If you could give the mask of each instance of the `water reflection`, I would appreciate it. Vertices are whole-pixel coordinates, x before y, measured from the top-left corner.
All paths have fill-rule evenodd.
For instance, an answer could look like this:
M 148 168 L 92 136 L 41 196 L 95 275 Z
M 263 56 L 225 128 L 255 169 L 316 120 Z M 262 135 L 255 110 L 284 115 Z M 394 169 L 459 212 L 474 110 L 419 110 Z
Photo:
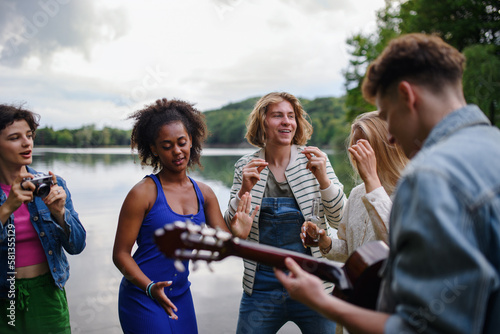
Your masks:
M 151 173 L 151 169 L 142 167 L 137 156 L 132 154 L 129 148 L 109 149 L 56 149 L 36 148 L 32 167 L 40 171 L 52 171 L 65 179 L 71 192 L 75 207 L 87 232 L 87 246 L 83 253 L 77 256 L 69 256 L 71 268 L 71 277 L 67 285 L 67 292 L 70 309 L 73 333 L 121 333 L 118 318 L 117 306 L 118 288 L 122 275 L 113 265 L 111 255 L 119 212 L 124 199 L 130 189 L 146 175 Z M 205 266 L 190 275 L 200 331 L 204 333 L 234 333 L 241 294 L 242 262 L 237 258 L 229 258 L 213 265 L 215 273 L 211 273 Z M 229 188 L 232 184 L 234 164 L 243 155 L 254 150 L 217 150 L 206 150 L 201 160 L 204 168 L 190 171 L 192 177 L 209 185 L 217 196 L 222 212 L 226 209 L 229 198 Z M 344 183 L 346 194 L 352 187 L 351 169 L 345 155 L 330 155 L 330 159 L 339 178 Z M 279 333 L 299 333 L 299 330 L 287 325 Z M 214 300 L 218 300 L 217 307 L 213 308 Z
M 70 166 L 80 166 L 84 168 L 91 168 L 99 165 L 108 166 L 120 166 L 131 163 L 137 165 L 140 169 L 140 161 L 137 155 L 128 148 L 83 149 L 68 149 L 40 148 L 35 150 L 35 165 L 42 165 L 45 169 L 53 167 L 56 160 L 60 163 Z M 231 187 L 233 180 L 234 165 L 239 158 L 243 155 L 254 151 L 254 149 L 204 149 L 201 161 L 203 168 L 196 167 L 190 172 L 194 176 L 200 176 L 205 179 L 220 182 L 227 187 Z M 329 154 L 329 158 L 339 179 L 344 185 L 346 194 L 348 194 L 356 182 L 353 177 L 353 173 L 346 153 L 342 152 L 335 154 Z

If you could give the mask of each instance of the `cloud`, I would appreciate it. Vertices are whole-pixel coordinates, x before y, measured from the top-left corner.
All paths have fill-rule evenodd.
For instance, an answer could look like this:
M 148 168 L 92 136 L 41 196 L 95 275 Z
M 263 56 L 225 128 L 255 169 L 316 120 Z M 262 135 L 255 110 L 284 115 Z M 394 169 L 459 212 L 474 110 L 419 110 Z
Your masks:
M 234 101 L 251 96 L 260 95 L 272 90 L 286 90 L 292 93 L 309 97 L 330 95 L 339 96 L 343 88 L 342 65 L 347 63 L 344 45 L 348 25 L 352 23 L 345 18 L 344 8 L 339 8 L 330 0 L 328 11 L 318 10 L 324 7 L 320 4 L 316 7 L 306 6 L 290 1 L 261 1 L 245 2 L 220 0 L 213 2 L 225 9 L 222 19 L 214 20 L 208 13 L 207 8 L 202 8 L 207 14 L 197 18 L 198 25 L 194 27 L 182 22 L 174 22 L 166 18 L 164 29 L 169 31 L 167 22 L 174 25 L 183 32 L 180 36 L 186 41 L 195 41 L 195 43 L 184 43 L 167 33 L 163 34 L 165 42 L 170 42 L 173 47 L 165 55 L 158 49 L 160 57 L 155 60 L 159 67 L 170 73 L 170 77 L 183 79 L 177 81 L 167 77 L 162 85 L 164 92 L 181 92 L 180 95 L 199 103 L 202 109 L 220 107 L 220 101 Z M 180 13 L 186 8 L 176 8 Z
M 17 69 L 3 69 L 0 84 L 0 89 L 2 96 L 16 97 L 8 100 L 2 99 L 1 103 L 26 103 L 26 107 L 41 115 L 41 126 L 55 126 L 55 128 L 77 128 L 83 125 L 94 124 L 100 126 L 111 126 L 119 128 L 126 128 L 130 125 L 125 119 L 132 109 L 128 105 L 116 106 L 115 102 L 119 93 L 113 90 L 108 82 L 97 80 L 93 78 L 77 77 L 69 75 L 48 76 L 44 73 L 34 73 Z
M 32 58 L 37 59 L 37 63 L 44 66 L 50 64 L 54 54 L 64 50 L 70 50 L 80 54 L 88 60 L 91 58 L 92 49 L 97 43 L 118 39 L 127 33 L 127 18 L 125 10 L 121 8 L 107 8 L 99 6 L 97 2 L 83 1 L 58 0 L 25 1 L 5 0 L 0 3 L 0 43 L 3 47 L 0 54 L 0 63 L 8 66 L 19 67 Z
M 306 13 L 315 13 L 327 11 L 348 11 L 353 9 L 352 2 L 343 0 L 316 0 L 312 1 L 292 0 L 280 0 L 289 5 L 295 6 L 299 8 Z
M 109 125 L 126 128 L 126 115 L 161 97 L 182 99 L 195 103 L 200 110 L 215 109 L 228 103 L 278 90 L 287 91 L 300 97 L 339 96 L 343 94 L 343 78 L 341 71 L 347 65 L 346 38 L 376 19 L 374 10 L 383 5 L 384 0 L 359 0 L 355 1 L 331 0 L 208 0 L 140 0 L 35 0 L 31 1 L 1 0 L 0 5 L 0 102 L 11 103 L 23 100 L 42 116 L 42 126 L 49 125 L 55 128 L 76 127 L 86 124 Z
M 316 88 L 322 84 L 326 85 L 319 94 L 339 95 L 341 86 L 341 65 L 347 61 L 343 48 L 346 28 L 342 10 L 332 5 L 330 11 L 308 10 L 313 13 L 304 13 L 303 8 L 294 4 L 290 5 L 285 1 L 257 1 L 249 2 L 213 0 L 214 8 L 200 3 L 196 12 L 192 12 L 190 1 L 169 5 L 168 9 L 155 7 L 155 14 L 141 8 L 134 11 L 149 19 L 148 39 L 134 46 L 139 50 L 144 50 L 148 41 L 162 41 L 163 45 L 154 45 L 148 66 L 161 68 L 163 73 L 168 73 L 158 88 L 166 93 L 185 94 L 201 104 L 202 108 L 213 108 L 221 105 L 220 101 L 234 100 L 281 88 L 299 91 L 300 85 L 309 82 Z M 129 87 L 127 95 L 134 89 L 138 90 L 140 81 L 147 75 L 143 72 L 130 80 L 137 83 Z M 217 10 L 225 10 L 223 17 L 219 17 Z M 139 21 L 132 21 L 133 25 L 139 29 Z M 336 80 L 335 87 L 328 86 Z M 152 88 L 148 93 L 156 93 Z M 311 88 L 308 94 L 314 95 Z M 159 21 L 158 16 L 164 17 Z

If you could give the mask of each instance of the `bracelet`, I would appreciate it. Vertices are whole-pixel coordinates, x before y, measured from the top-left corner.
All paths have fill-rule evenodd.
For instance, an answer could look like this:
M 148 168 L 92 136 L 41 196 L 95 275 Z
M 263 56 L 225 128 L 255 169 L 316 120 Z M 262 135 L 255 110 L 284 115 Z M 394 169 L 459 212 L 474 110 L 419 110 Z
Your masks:
M 325 249 L 324 249 L 320 247 L 319 248 L 320 251 L 322 255 L 326 255 L 331 251 L 333 243 L 333 240 L 331 240 L 330 246 Z
M 145 291 L 147 296 L 154 300 L 154 298 L 151 293 L 151 289 L 154 284 L 157 284 L 153 281 L 151 281 L 148 285 Z

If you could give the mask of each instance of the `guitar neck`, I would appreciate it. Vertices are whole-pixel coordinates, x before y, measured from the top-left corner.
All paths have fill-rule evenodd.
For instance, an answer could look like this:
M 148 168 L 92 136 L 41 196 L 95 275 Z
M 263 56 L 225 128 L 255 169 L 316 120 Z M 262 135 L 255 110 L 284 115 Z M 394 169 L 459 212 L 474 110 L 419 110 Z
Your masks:
M 361 246 L 350 255 L 345 264 L 316 258 L 299 253 L 232 237 L 229 233 L 210 229 L 205 230 L 195 225 L 190 225 L 180 222 L 175 222 L 155 231 L 155 241 L 161 251 L 170 258 L 186 260 L 201 260 L 209 262 L 221 260 L 232 255 L 281 269 L 287 269 L 284 262 L 287 257 L 292 258 L 306 271 L 326 281 L 335 283 L 334 295 L 357 305 L 371 309 L 375 309 L 381 277 L 378 273 L 389 252 L 387 245 L 381 241 L 373 241 Z
M 232 255 L 257 262 L 266 265 L 276 267 L 285 271 L 286 267 L 284 262 L 285 258 L 290 257 L 302 267 L 306 271 L 326 281 L 332 282 L 342 288 L 349 288 L 349 283 L 342 265 L 335 262 L 316 258 L 298 253 L 270 246 L 247 241 L 239 239 L 233 239 L 227 252 L 227 255 Z

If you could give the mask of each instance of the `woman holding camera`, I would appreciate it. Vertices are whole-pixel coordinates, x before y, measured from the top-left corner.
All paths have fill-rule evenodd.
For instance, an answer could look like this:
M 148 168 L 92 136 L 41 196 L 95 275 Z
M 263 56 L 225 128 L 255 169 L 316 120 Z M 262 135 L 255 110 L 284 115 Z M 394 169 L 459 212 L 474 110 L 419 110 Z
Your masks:
M 69 311 L 64 287 L 69 277 L 69 265 L 63 249 L 70 254 L 78 254 L 84 249 L 86 233 L 73 206 L 70 194 L 63 179 L 53 174 L 41 176 L 33 169 L 27 166 L 32 163 L 33 144 L 35 131 L 38 126 L 39 115 L 20 107 L 2 104 L 0 108 L 0 290 L 0 333 L 70 333 Z

